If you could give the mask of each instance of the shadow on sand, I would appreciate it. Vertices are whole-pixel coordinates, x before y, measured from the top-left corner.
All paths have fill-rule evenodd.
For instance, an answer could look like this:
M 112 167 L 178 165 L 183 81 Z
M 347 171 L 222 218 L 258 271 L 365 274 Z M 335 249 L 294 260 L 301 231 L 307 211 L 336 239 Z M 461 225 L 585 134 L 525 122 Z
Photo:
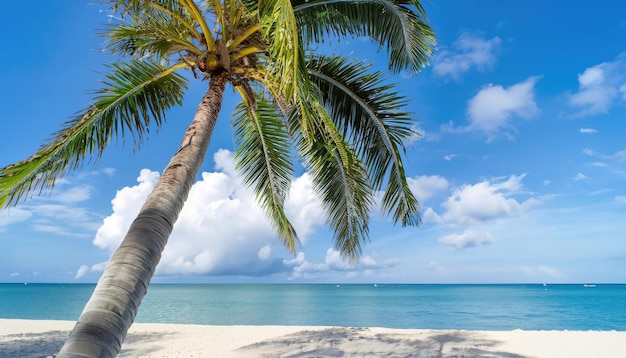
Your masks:
M 54 358 L 62 346 L 69 333 L 68 331 L 47 331 L 49 332 L 7 335 L 2 337 L 4 341 L 0 340 L 0 358 Z M 155 333 L 135 334 L 128 334 L 118 357 L 149 357 L 163 348 L 164 343 L 168 338 L 177 333 L 153 332 Z M 142 347 L 140 351 L 135 347 L 140 345 Z
M 269 357 L 292 358 L 317 357 L 403 357 L 426 358 L 467 358 L 471 357 L 508 358 L 529 358 L 515 353 L 502 351 L 498 349 L 500 342 L 492 339 L 487 339 L 479 333 L 470 331 L 436 332 L 425 334 L 408 335 L 386 334 L 373 334 L 366 328 L 330 328 L 325 330 L 313 331 L 303 331 L 277 338 L 242 347 L 236 350 L 240 357 Z
M 275 358 L 334 357 L 402 357 L 427 358 L 530 358 L 511 352 L 500 350 L 501 343 L 478 332 L 466 331 L 455 331 L 445 332 L 439 331 L 401 334 L 393 333 L 374 333 L 367 328 L 330 328 L 319 330 L 305 330 L 241 347 L 234 352 L 233 357 L 270 357 Z M 53 358 L 61 347 L 69 332 L 65 331 L 50 331 L 41 333 L 19 334 L 4 336 L 0 340 L 0 358 Z M 160 357 L 159 352 L 166 345 L 180 337 L 177 332 L 148 332 L 140 334 L 129 334 L 118 357 Z

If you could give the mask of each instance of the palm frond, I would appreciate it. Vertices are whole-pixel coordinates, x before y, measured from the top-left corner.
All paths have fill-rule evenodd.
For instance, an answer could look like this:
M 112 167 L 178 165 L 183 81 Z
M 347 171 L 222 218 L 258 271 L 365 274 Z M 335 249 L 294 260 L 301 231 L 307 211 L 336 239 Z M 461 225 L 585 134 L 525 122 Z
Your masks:
M 182 104 L 183 92 L 187 87 L 185 78 L 173 72 L 177 67 L 167 68 L 155 63 L 132 61 L 131 62 L 111 65 L 112 71 L 103 82 L 105 87 L 95 92 L 95 99 L 93 104 L 73 119 L 67 122 L 59 132 L 31 158 L 0 169 L 0 207 L 16 204 L 22 198 L 37 190 L 49 189 L 53 187 L 56 179 L 80 167 L 88 157 L 95 155 L 99 157 L 113 138 L 122 138 L 130 134 L 133 138 L 135 148 L 139 146 L 148 132 L 155 126 L 159 128 L 165 119 L 165 112 L 173 106 Z
M 368 171 L 374 190 L 380 190 L 386 178 L 389 178 L 381 208 L 384 214 L 394 213 L 394 220 L 405 225 L 419 225 L 419 206 L 406 181 L 401 155 L 405 150 L 404 144 L 416 140 L 420 136 L 412 127 L 415 122 L 410 113 L 403 110 L 406 104 L 406 98 L 393 91 L 394 86 L 383 83 L 383 75 L 379 72 L 370 72 L 371 65 L 357 61 L 351 61 L 347 58 L 334 56 L 310 56 L 307 63 L 312 82 L 319 88 L 322 100 L 330 115 L 344 135 L 355 149 Z
M 428 64 L 436 41 L 433 29 L 427 23 L 425 12 L 420 0 L 322 0 L 318 1 L 292 0 L 293 7 L 300 27 L 303 40 L 308 43 L 313 42 L 323 42 L 326 36 L 343 37 L 348 35 L 354 37 L 367 36 L 388 50 L 389 68 L 395 74 L 404 70 L 418 72 Z
M 179 0 L 152 0 L 148 1 L 144 0 L 98 0 L 101 2 L 110 4 L 110 11 L 115 13 L 124 18 L 146 18 L 151 16 L 157 8 L 162 8 L 169 9 L 175 12 L 180 12 L 181 5 Z
M 296 98 L 298 89 L 307 92 L 308 86 L 303 49 L 300 39 L 298 26 L 289 0 L 259 0 L 259 14 L 262 33 L 265 40 L 271 61 L 269 70 L 279 82 L 285 97 L 290 101 Z
M 173 54 L 178 52 L 188 54 L 201 55 L 202 51 L 198 46 L 189 41 L 188 28 L 166 18 L 160 19 L 153 17 L 148 20 L 137 23 L 112 25 L 106 34 L 108 41 L 108 48 L 112 53 L 140 58 L 145 57 L 155 57 L 161 59 L 166 59 Z
M 284 121 L 277 107 L 261 96 L 255 96 L 250 87 L 246 84 L 238 88 L 244 99 L 236 108 L 234 114 L 235 139 L 238 146 L 235 156 L 235 165 L 242 175 L 244 183 L 253 188 L 260 206 L 264 209 L 271 220 L 279 236 L 290 252 L 295 253 L 296 245 L 298 241 L 296 232 L 284 212 L 284 203 L 289 191 L 293 173 L 293 168 L 290 153 L 290 139 L 286 129 Z
M 351 261 L 357 261 L 362 252 L 362 243 L 369 241 L 369 232 L 368 223 L 373 201 L 372 196 L 372 191 L 367 173 L 361 162 L 350 146 L 342 137 L 323 107 L 314 108 L 318 118 L 314 136 L 296 135 L 298 139 L 297 148 L 306 165 L 312 177 L 314 189 L 321 198 L 326 214 L 326 221 L 333 231 L 335 246 L 340 252 L 342 256 L 347 258 Z M 290 121 L 298 123 L 297 114 L 291 114 Z M 296 123 L 292 127 L 299 127 Z
M 195 3 L 194 0 L 179 0 L 180 4 L 186 9 L 190 16 L 201 29 L 202 30 L 201 34 L 208 50 L 213 51 L 217 49 L 215 39 L 211 30 L 208 25 L 204 16 L 202 12 Z

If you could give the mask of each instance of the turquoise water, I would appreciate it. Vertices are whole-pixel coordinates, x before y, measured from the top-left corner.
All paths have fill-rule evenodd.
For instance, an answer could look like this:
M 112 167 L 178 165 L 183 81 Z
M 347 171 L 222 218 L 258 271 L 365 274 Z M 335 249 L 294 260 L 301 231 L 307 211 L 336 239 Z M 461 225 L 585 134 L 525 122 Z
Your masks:
M 598 285 L 594 287 L 579 285 L 468 285 L 373 285 L 261 284 L 257 285 L 221 284 L 169 285 L 152 284 L 137 317 L 136 322 L 185 323 L 221 325 L 313 325 L 336 326 L 372 326 L 400 328 L 495 330 L 615 330 L 626 331 L 626 285 Z M 0 318 L 76 320 L 95 285 L 49 284 L 0 284 Z

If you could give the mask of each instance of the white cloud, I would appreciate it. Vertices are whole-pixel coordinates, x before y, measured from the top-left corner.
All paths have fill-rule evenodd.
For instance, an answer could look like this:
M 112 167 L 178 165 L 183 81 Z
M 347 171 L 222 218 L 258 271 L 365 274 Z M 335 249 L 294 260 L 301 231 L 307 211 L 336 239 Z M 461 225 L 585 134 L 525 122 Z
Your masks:
M 568 99 L 570 104 L 576 110 L 571 115 L 578 117 L 598 114 L 603 113 L 607 113 L 616 102 L 622 100 L 626 100 L 626 51 L 611 62 L 605 62 L 588 68 L 578 75 L 579 88 L 577 92 L 569 95 Z M 617 96 L 622 91 L 622 97 Z
M 257 256 L 259 259 L 265 261 L 270 259 L 272 252 L 271 247 L 269 244 L 264 246 L 258 251 Z
M 285 210 L 288 214 L 291 221 L 298 233 L 301 243 L 305 244 L 313 230 L 314 230 L 325 224 L 325 219 L 322 205 L 320 200 L 313 190 L 311 178 L 309 174 L 305 173 L 292 182 L 288 199 L 285 204 Z
M 582 151 L 582 154 L 588 156 L 594 156 L 596 155 L 595 151 L 591 150 L 593 149 L 588 148 L 584 148 Z
M 449 185 L 448 181 L 444 177 L 436 175 L 431 176 L 419 176 L 407 179 L 408 184 L 411 190 L 415 195 L 419 202 L 425 201 L 429 198 L 447 189 Z
M 29 221 L 28 229 L 35 231 L 66 237 L 89 237 L 97 227 L 97 214 L 89 210 L 80 204 L 90 199 L 95 190 L 93 186 L 85 184 L 77 184 L 66 178 L 57 179 L 55 190 L 44 195 L 34 195 L 18 207 L 0 210 L 0 230 L 7 226 L 20 222 Z
M 78 279 L 84 277 L 87 273 L 94 272 L 103 272 L 108 262 L 101 262 L 103 263 L 98 263 L 90 266 L 84 265 L 84 264 L 80 266 L 75 275 L 75 279 Z
M 350 277 L 355 277 L 359 271 L 365 274 L 371 274 L 372 270 L 396 266 L 401 262 L 398 258 L 382 259 L 375 254 L 362 256 L 358 263 L 351 263 L 342 258 L 339 251 L 329 248 L 327 252 L 323 263 L 313 263 L 306 260 L 304 253 L 299 252 L 296 258 L 291 260 L 283 260 L 283 264 L 293 267 L 292 278 L 309 278 L 313 277 L 317 274 L 333 271 L 349 272 Z
M 80 185 L 69 188 L 68 190 L 55 193 L 54 199 L 59 202 L 66 204 L 71 204 L 81 202 L 88 200 L 91 196 L 94 189 L 88 185 Z
M 524 81 L 509 87 L 505 88 L 499 85 L 489 84 L 485 86 L 468 102 L 467 113 L 470 123 L 468 129 L 479 131 L 487 135 L 491 138 L 504 128 L 508 127 L 510 119 L 514 116 L 526 119 L 530 118 L 538 114 L 539 110 L 535 102 L 534 95 L 534 87 L 540 77 L 530 77 Z
M 620 203 L 625 204 L 626 204 L 626 196 L 617 196 L 613 199 L 616 199 L 614 200 Z
M 130 225 L 139 212 L 140 208 L 157 181 L 159 176 L 157 172 L 151 171 L 147 169 L 143 169 L 137 179 L 138 185 L 131 187 L 125 187 L 117 192 L 115 197 L 111 202 L 112 204 L 113 214 L 105 218 L 101 227 L 99 228 L 93 241 L 94 245 L 104 249 L 113 250 L 118 247 Z
M 18 272 L 12 272 L 10 275 L 10 277 L 16 277 L 20 275 Z
M 581 128 L 580 131 L 581 134 L 593 134 L 599 132 L 595 129 L 589 128 Z
M 475 68 L 481 71 L 492 67 L 496 60 L 495 53 L 499 49 L 501 40 L 498 36 L 487 40 L 466 31 L 461 33 L 452 45 L 452 50 L 444 50 L 440 52 L 435 59 L 433 66 L 434 73 L 442 77 L 449 77 L 458 81 L 462 74 L 473 68 Z
M 19 207 L 11 208 L 0 210 L 0 230 L 5 226 L 16 223 L 25 221 L 32 217 L 32 212 Z
M 113 177 L 116 172 L 116 169 L 114 168 L 106 167 L 108 168 L 103 168 L 102 171 L 104 174 L 110 177 Z
M 284 254 L 285 250 L 273 250 L 281 245 L 263 211 L 259 208 L 252 192 L 242 185 L 234 168 L 231 151 L 221 150 L 214 155 L 217 171 L 201 173 L 202 179 L 194 184 L 184 207 L 179 216 L 158 267 L 158 273 L 162 275 L 197 274 L 265 274 L 273 270 L 278 271 L 287 269 L 278 258 L 272 259 L 273 254 Z M 113 251 L 119 245 L 148 194 L 158 179 L 158 173 L 144 169 L 139 176 L 137 185 L 119 190 L 112 202 L 113 213 L 105 218 L 93 242 L 95 246 Z M 309 176 L 305 174 L 295 179 L 285 208 L 303 243 L 319 227 L 324 224 L 323 212 L 313 192 Z
M 469 229 L 460 234 L 453 233 L 439 238 L 439 242 L 445 245 L 451 246 L 458 250 L 467 249 L 465 248 L 475 247 L 491 243 L 493 239 L 492 235 L 488 232 L 483 230 L 477 230 Z
M 77 279 L 83 277 L 88 271 L 89 273 L 89 267 L 86 265 L 81 265 L 77 271 L 74 278 Z
M 442 222 L 454 223 L 461 225 L 469 225 L 493 220 L 501 218 L 519 216 L 530 207 L 538 203 L 537 199 L 531 198 L 523 202 L 517 200 L 511 197 L 519 193 L 523 187 L 521 182 L 525 175 L 516 176 L 512 175 L 506 180 L 483 181 L 473 185 L 465 185 L 455 189 L 451 196 L 441 205 L 447 210 L 443 215 L 439 216 L 432 212 L 429 218 L 435 218 Z
M 574 177 L 573 179 L 578 181 L 583 180 L 585 180 L 589 179 L 585 174 L 581 173 L 577 173 Z

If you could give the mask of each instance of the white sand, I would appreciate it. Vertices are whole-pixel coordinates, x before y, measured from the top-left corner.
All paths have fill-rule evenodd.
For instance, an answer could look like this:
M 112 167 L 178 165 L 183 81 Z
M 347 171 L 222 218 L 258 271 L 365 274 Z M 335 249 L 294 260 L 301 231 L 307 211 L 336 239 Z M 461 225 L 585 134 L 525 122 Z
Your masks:
M 171 358 L 204 357 L 411 357 L 493 357 L 505 358 L 538 357 L 558 358 L 626 357 L 626 332 L 604 331 L 463 331 L 403 330 L 380 328 L 309 327 L 277 326 L 222 326 L 147 324 L 139 323 L 132 325 L 119 357 L 167 357 Z M 0 357 L 7 358 L 52 357 L 59 349 L 74 323 L 69 321 L 45 321 L 0 319 Z

